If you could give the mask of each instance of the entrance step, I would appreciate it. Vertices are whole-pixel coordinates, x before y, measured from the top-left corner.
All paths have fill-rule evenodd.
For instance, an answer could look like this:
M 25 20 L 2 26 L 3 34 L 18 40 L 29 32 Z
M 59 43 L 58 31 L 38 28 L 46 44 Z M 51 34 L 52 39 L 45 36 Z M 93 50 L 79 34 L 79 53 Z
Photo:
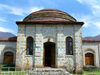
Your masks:
M 30 71 L 28 75 L 72 75 L 64 70 L 66 69 L 59 68 L 35 68 L 35 69 Z

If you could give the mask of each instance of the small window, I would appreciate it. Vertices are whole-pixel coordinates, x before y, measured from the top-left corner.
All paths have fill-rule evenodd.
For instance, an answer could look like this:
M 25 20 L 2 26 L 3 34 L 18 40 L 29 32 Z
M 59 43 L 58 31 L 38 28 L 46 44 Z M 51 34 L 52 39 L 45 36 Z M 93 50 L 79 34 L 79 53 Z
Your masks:
M 66 55 L 73 55 L 73 41 L 71 37 L 67 37 L 66 40 Z
M 27 39 L 27 43 L 26 54 L 29 55 L 33 55 L 33 38 L 32 37 L 28 37 Z

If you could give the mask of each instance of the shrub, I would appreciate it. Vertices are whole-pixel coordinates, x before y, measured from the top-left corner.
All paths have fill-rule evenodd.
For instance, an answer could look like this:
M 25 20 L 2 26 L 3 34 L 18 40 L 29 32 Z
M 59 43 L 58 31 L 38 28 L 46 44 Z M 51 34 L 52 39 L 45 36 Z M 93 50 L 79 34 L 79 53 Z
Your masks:
M 3 64 L 0 66 L 2 71 L 9 71 L 7 70 L 11 71 L 14 71 L 16 69 L 14 67 L 16 66 L 13 64 Z
M 72 60 L 68 59 L 67 60 L 64 64 L 63 68 L 65 68 L 65 70 L 71 73 L 73 73 L 75 69 L 73 64 Z
M 97 69 L 97 67 L 96 66 L 88 65 L 86 66 L 85 67 L 84 65 L 83 70 L 88 71 L 92 71 Z
M 3 68 L 4 67 L 15 67 L 15 65 L 13 64 L 4 64 Z

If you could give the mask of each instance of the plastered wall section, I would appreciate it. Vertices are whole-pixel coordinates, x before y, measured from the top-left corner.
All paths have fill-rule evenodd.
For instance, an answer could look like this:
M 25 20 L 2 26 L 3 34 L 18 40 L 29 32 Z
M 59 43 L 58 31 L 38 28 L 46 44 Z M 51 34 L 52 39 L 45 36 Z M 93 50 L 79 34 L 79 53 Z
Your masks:
M 99 63 L 99 59 L 100 61 L 99 57 L 100 53 L 99 55 L 100 51 L 99 53 L 100 49 L 100 47 L 98 42 L 83 42 L 82 48 L 83 52 L 83 57 L 84 65 L 85 67 L 85 54 L 88 53 L 93 53 L 94 55 L 94 65 L 98 67 L 100 66 Z
M 0 64 L 3 64 L 4 58 L 4 53 L 8 51 L 10 51 L 14 53 L 14 58 L 13 63 L 15 63 L 16 56 L 15 58 L 16 54 L 15 56 L 16 52 L 16 42 L 0 42 Z

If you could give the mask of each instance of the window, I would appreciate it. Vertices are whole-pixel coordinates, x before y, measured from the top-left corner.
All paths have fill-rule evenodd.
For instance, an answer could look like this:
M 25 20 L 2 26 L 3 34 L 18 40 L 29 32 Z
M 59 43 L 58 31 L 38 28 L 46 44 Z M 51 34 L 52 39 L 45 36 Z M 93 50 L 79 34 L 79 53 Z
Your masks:
M 27 43 L 26 54 L 29 55 L 33 55 L 33 38 L 32 37 L 28 37 L 27 39 Z
M 66 55 L 73 55 L 73 41 L 71 37 L 67 37 L 66 40 Z

